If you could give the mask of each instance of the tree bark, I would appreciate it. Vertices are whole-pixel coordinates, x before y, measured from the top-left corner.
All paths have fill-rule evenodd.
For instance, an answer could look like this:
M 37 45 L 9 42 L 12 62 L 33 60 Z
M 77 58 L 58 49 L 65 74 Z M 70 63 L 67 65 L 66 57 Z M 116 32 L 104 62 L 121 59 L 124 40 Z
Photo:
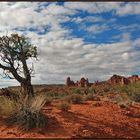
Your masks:
M 27 98 L 29 99 L 33 97 L 34 96 L 34 92 L 33 87 L 30 80 L 25 80 L 25 81 L 21 83 L 21 89 L 22 95 L 29 97 Z
M 26 79 L 21 82 L 21 87 L 23 95 L 28 96 L 28 99 L 32 98 L 34 95 L 33 87 L 31 83 L 31 77 L 30 72 L 27 65 L 26 60 L 24 52 L 21 56 L 21 61 L 23 65 L 23 70 L 25 78 Z

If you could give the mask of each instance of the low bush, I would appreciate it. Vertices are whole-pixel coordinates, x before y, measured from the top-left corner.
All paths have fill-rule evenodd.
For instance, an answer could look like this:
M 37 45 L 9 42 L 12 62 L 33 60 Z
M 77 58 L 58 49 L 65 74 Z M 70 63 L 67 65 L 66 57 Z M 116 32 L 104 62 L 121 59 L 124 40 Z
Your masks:
M 90 87 L 89 90 L 90 93 L 96 94 L 96 90 L 92 87 Z
M 81 94 L 81 90 L 80 89 L 77 89 L 76 88 L 75 93 L 80 94 Z
M 139 102 L 140 104 L 140 93 L 137 93 L 133 94 L 131 98 L 132 98 L 132 100 L 136 101 L 134 102 Z
M 82 103 L 83 101 L 83 96 L 78 94 L 73 94 L 71 95 L 66 97 L 65 100 L 69 102 L 69 103 L 78 104 Z
M 37 127 L 38 128 L 42 128 L 46 126 L 47 120 L 46 116 L 41 112 L 41 109 L 44 105 L 46 103 L 46 99 L 47 99 L 45 95 L 36 95 L 35 97 L 29 100 L 26 100 L 26 98 L 20 102 L 21 100 L 18 101 L 10 100 L 5 97 L 3 97 L 2 104 L 0 104 L 1 112 L 1 114 L 7 115 L 7 117 L 6 121 L 8 125 L 16 125 L 23 129 L 24 130 L 29 130 L 29 129 Z
M 91 99 L 91 101 L 95 99 L 95 95 L 91 93 L 90 93 L 85 96 L 85 100 L 89 101 L 88 100 L 90 101 Z
M 126 105 L 124 104 L 120 104 L 120 108 L 126 108 Z
M 22 108 L 21 110 L 15 113 L 14 113 L 8 117 L 7 121 L 8 125 L 16 125 L 21 129 L 27 131 L 33 128 L 44 128 L 46 126 L 47 120 L 46 116 L 42 113 L 39 111 L 33 111 L 29 108 Z
M 71 107 L 69 103 L 67 102 L 63 102 L 59 104 L 58 109 L 62 110 L 63 111 L 68 111 Z

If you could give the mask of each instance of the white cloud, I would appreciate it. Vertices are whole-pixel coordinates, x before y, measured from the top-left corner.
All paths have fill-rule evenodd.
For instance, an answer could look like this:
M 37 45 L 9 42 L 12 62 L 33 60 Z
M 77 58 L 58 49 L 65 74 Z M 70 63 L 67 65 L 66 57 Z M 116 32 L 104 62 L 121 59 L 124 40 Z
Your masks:
M 138 2 L 130 2 L 126 4 L 125 2 L 125 4 L 122 2 L 101 2 L 103 3 L 99 2 L 67 2 L 66 4 L 65 2 L 65 7 L 71 9 L 79 11 L 80 10 L 85 11 L 89 13 L 100 13 L 112 11 L 114 10 L 114 14 L 121 16 L 128 15 L 136 14 L 140 14 L 140 3 Z
M 128 58 L 129 60 L 129 54 L 126 52 L 122 54 L 122 58 L 127 60 Z
M 58 5 L 51 3 L 53 4 L 50 4 L 47 8 L 42 11 L 46 13 L 44 14 L 58 15 L 73 15 L 77 12 L 76 11 L 66 8 L 62 6 Z
M 117 11 L 117 14 L 121 16 L 128 15 L 136 14 L 140 14 L 140 3 L 136 2 L 130 2 L 126 4 L 122 6 L 121 5 Z
M 89 33 L 93 34 L 97 34 L 102 32 L 108 29 L 108 27 L 105 23 L 104 25 L 93 25 L 86 28 L 85 28 Z
M 101 17 L 93 16 L 87 16 L 83 18 L 80 17 L 76 17 L 71 20 L 77 23 L 88 22 L 92 23 L 101 22 L 105 20 Z
M 135 45 L 138 49 L 139 46 L 140 49 L 140 38 L 136 39 L 134 42 L 134 47 Z
M 67 8 L 79 11 L 85 11 L 89 13 L 98 13 L 112 11 L 110 10 L 117 9 L 120 5 L 122 3 L 116 2 L 101 2 L 103 3 L 99 2 L 68 2 L 63 5 Z

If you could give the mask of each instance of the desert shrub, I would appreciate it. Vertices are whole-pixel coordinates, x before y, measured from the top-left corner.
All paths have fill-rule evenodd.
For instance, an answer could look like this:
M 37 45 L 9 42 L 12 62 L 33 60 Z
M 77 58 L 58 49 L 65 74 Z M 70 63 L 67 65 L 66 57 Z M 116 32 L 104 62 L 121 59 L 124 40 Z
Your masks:
M 122 85 L 117 84 L 116 86 L 115 84 L 114 90 L 119 93 L 128 93 L 128 86 L 126 85 L 120 86 Z
M 3 112 L 6 112 L 7 114 L 7 121 L 6 119 L 7 124 L 16 125 L 17 125 L 24 130 L 29 130 L 29 129 L 37 127 L 37 128 L 41 128 L 46 126 L 47 119 L 45 115 L 42 112 L 41 114 L 41 109 L 44 105 L 46 103 L 46 99 L 47 99 L 45 95 L 36 95 L 34 98 L 30 99 L 30 101 L 23 100 L 21 104 L 21 102 L 13 101 L 15 100 L 11 101 L 8 99 L 3 100 L 3 106 L 1 106 L 3 110 Z M 7 107 L 5 108 L 4 104 L 5 105 L 6 103 Z
M 83 102 L 83 98 L 82 95 L 77 94 L 73 94 L 68 96 L 64 99 L 70 103 L 77 104 L 79 104 Z
M 88 101 L 93 100 L 95 99 L 95 95 L 91 93 L 90 93 L 85 96 L 85 100 L 90 100 Z
M 134 96 L 132 95 L 140 93 L 140 82 L 136 82 L 138 83 L 130 83 L 127 85 L 122 86 L 118 85 L 114 86 L 113 90 L 114 88 L 114 91 L 116 91 L 120 93 L 125 93 L 129 96 Z
M 46 126 L 47 120 L 45 115 L 39 111 L 33 111 L 29 108 L 22 108 L 21 110 L 15 113 L 14 113 L 8 117 L 7 121 L 9 125 L 12 124 L 12 125 L 14 124 L 16 125 L 23 130 L 27 131 L 28 130 L 32 129 L 33 128 L 44 128 Z
M 120 108 L 126 108 L 126 105 L 124 104 L 120 104 Z
M 32 109 L 30 110 L 37 111 L 41 110 L 41 109 L 45 104 L 48 99 L 49 98 L 45 95 L 37 95 L 33 98 L 32 98 L 29 104 L 29 106 L 28 103 L 26 103 L 25 102 L 25 106 L 27 104 L 27 107 L 30 106 L 28 107 Z
M 105 89 L 104 87 L 104 92 L 109 92 L 110 90 L 110 88 L 106 87 Z
M 53 92 L 49 92 L 45 95 L 48 97 L 52 99 L 59 99 L 69 95 L 69 92 L 59 92 L 57 93 Z
M 121 93 L 117 94 L 111 94 L 113 95 L 109 96 L 109 99 L 112 99 L 110 100 L 116 103 L 119 103 L 124 102 L 127 98 L 127 94 L 125 93 Z
M 76 89 L 75 92 L 75 93 L 80 94 L 81 94 L 81 93 L 80 89 Z
M 67 102 L 63 102 L 59 104 L 58 109 L 62 110 L 63 111 L 67 111 L 71 108 L 69 103 Z
M 130 99 L 128 99 L 126 103 L 127 106 L 131 106 L 133 103 L 134 102 Z
M 89 90 L 90 93 L 96 94 L 96 90 L 92 87 L 90 87 Z
M 131 100 L 134 100 L 136 102 L 140 102 L 140 93 L 136 93 L 134 94 L 133 94 L 131 98 L 133 99 Z

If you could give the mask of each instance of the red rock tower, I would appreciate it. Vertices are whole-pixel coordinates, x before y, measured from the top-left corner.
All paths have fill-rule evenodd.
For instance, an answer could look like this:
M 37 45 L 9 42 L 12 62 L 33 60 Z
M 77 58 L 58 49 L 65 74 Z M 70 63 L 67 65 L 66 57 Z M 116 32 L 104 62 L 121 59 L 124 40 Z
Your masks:
M 66 84 L 66 86 L 70 87 L 71 86 L 75 86 L 74 80 L 73 82 L 70 78 L 71 77 L 67 77 Z

